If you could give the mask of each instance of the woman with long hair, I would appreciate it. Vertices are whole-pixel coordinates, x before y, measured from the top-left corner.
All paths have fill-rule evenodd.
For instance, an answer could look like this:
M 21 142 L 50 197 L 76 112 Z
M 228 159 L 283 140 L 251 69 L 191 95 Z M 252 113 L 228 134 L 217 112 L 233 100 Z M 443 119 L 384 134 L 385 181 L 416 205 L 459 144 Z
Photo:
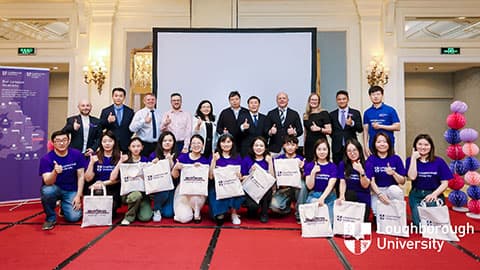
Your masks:
M 312 161 L 315 155 L 314 150 L 314 145 L 317 140 L 321 138 L 326 139 L 326 134 L 331 134 L 332 130 L 329 114 L 326 110 L 322 110 L 321 105 L 321 101 L 320 96 L 316 93 L 311 93 L 308 98 L 305 112 L 303 116 L 303 123 L 305 131 L 304 142 L 304 156 L 307 161 Z
M 217 142 L 217 136 L 215 120 L 215 116 L 213 113 L 213 106 L 211 102 L 207 100 L 202 100 L 199 104 L 196 110 L 195 117 L 193 121 L 193 134 L 197 134 L 201 135 L 204 139 L 205 143 L 203 154 L 205 157 L 209 158 L 211 157 Z

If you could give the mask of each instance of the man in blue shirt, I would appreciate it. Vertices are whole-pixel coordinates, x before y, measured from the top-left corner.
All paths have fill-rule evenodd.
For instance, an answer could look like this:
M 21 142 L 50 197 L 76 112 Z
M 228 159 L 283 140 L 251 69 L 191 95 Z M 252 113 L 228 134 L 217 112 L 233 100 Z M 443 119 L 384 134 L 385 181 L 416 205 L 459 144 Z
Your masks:
M 368 92 L 373 105 L 365 111 L 363 116 L 364 132 L 364 146 L 365 156 L 367 157 L 371 155 L 371 150 L 374 146 L 373 141 L 374 136 L 379 132 L 383 131 L 390 137 L 393 147 L 395 142 L 394 131 L 400 131 L 400 121 L 396 110 L 392 107 L 383 103 L 384 88 L 376 85 L 371 87 Z

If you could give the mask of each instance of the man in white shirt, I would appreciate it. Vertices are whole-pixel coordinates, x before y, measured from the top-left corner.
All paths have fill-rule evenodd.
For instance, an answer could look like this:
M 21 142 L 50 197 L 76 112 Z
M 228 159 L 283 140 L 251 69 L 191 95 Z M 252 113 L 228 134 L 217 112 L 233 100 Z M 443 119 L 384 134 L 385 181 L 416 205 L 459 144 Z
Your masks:
M 176 140 L 177 152 L 188 152 L 189 142 L 191 136 L 192 130 L 192 117 L 189 112 L 185 111 L 181 108 L 182 104 L 182 97 L 180 93 L 171 93 L 171 109 L 165 112 L 162 117 L 162 124 L 161 131 L 168 131 L 172 132 L 175 136 Z
M 145 95 L 143 100 L 145 107 L 136 112 L 129 126 L 130 131 L 135 132 L 137 137 L 138 137 L 143 141 L 144 147 L 141 155 L 147 157 L 154 151 L 160 134 L 161 119 L 161 115 L 155 107 L 156 103 L 156 98 L 151 92 Z
M 99 141 L 101 136 L 102 130 L 101 124 L 99 119 L 90 115 L 92 107 L 91 103 L 86 99 L 81 99 L 78 104 L 78 109 L 80 114 L 67 118 L 66 123 L 63 130 L 71 134 L 71 139 L 70 147 L 74 148 L 82 152 L 85 156 L 89 156 L 95 153 L 99 145 Z

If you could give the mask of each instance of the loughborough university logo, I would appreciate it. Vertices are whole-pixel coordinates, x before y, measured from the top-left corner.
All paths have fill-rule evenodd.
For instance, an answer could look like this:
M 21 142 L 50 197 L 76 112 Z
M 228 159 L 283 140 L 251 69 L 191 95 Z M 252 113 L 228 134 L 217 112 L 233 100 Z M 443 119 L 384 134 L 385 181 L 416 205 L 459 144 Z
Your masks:
M 371 232 L 371 223 L 344 223 L 344 234 L 347 236 L 351 236 L 354 238 L 344 238 L 344 243 L 347 249 L 352 253 L 356 255 L 362 254 L 370 247 L 372 239 Z

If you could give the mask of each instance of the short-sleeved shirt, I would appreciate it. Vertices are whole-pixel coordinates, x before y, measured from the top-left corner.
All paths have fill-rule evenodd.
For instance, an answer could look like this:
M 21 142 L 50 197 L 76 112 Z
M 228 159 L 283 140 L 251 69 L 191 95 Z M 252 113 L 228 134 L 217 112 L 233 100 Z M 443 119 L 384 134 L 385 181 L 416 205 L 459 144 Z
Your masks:
M 330 162 L 326 163 L 328 164 L 320 165 L 320 172 L 315 175 L 314 191 L 317 192 L 321 192 L 325 191 L 325 190 L 328 185 L 329 180 L 332 178 L 337 178 L 337 167 L 334 163 Z M 304 173 L 306 177 L 310 175 L 315 165 L 315 162 L 309 162 L 305 164 L 304 169 Z
M 376 108 L 373 105 L 364 112 L 363 120 L 363 124 L 368 124 L 369 144 L 370 148 L 373 148 L 373 140 L 375 136 L 378 132 L 382 132 L 386 133 L 389 137 L 392 143 L 392 147 L 394 146 L 395 140 L 394 136 L 394 132 L 382 129 L 377 130 L 372 127 L 372 123 L 376 122 L 377 123 L 383 125 L 391 125 L 395 123 L 399 123 L 400 121 L 396 110 L 392 107 L 383 103 L 382 103 L 380 107 Z
M 343 161 L 341 161 L 338 166 L 338 179 L 345 179 L 346 183 L 346 186 L 347 190 L 352 190 L 356 192 L 357 196 L 358 202 L 366 203 L 369 207 L 371 205 L 371 201 L 370 190 L 367 186 L 367 188 L 363 188 L 361 185 L 360 180 L 360 176 L 359 172 L 354 169 L 352 169 L 351 175 L 347 178 L 346 179 L 345 170 L 345 165 Z
M 200 156 L 200 158 L 195 160 L 192 160 L 190 157 L 189 153 L 183 153 L 179 156 L 178 161 L 179 162 L 183 164 L 193 164 L 198 162 L 205 165 L 209 165 L 210 163 L 209 159 L 203 156 Z
M 255 163 L 265 170 L 268 171 L 268 164 L 265 159 L 259 160 L 254 160 L 249 156 L 247 156 L 243 158 L 241 165 L 241 173 L 243 176 L 248 175 L 249 175 L 250 171 L 250 169 Z
M 442 180 L 449 180 L 453 178 L 453 175 L 445 161 L 440 157 L 435 157 L 434 161 L 428 162 L 423 162 L 417 159 L 417 178 L 412 181 L 412 187 L 422 190 L 434 190 L 440 186 Z M 411 161 L 411 157 L 408 157 L 406 161 L 406 168 L 409 168 Z
M 240 165 L 240 167 L 242 163 L 242 159 L 240 155 L 235 156 L 237 157 L 232 157 L 226 158 L 222 156 L 216 161 L 216 167 L 224 167 L 230 165 Z
M 94 166 L 93 171 L 95 175 L 94 178 L 95 181 L 101 180 L 99 181 L 105 181 L 109 180 L 111 172 L 112 172 L 115 167 L 116 164 L 112 164 L 112 157 L 104 157 L 101 165 L 98 161 L 94 163 Z
M 398 184 L 393 176 L 386 173 L 387 165 L 388 165 L 400 175 L 405 177 L 406 173 L 405 168 L 401 159 L 398 155 L 393 155 L 389 157 L 383 158 L 373 155 L 371 155 L 366 162 L 366 176 L 370 179 L 374 178 L 375 182 L 378 187 L 387 187 Z
M 39 175 L 41 176 L 45 173 L 52 172 L 54 168 L 54 161 L 55 161 L 62 166 L 62 173 L 58 174 L 56 178 L 55 185 L 63 190 L 68 191 L 77 191 L 78 185 L 77 169 L 85 169 L 87 164 L 84 155 L 80 151 L 73 148 L 68 148 L 67 156 L 61 157 L 57 155 L 54 150 L 51 151 L 41 158 L 40 162 L 39 171 Z

